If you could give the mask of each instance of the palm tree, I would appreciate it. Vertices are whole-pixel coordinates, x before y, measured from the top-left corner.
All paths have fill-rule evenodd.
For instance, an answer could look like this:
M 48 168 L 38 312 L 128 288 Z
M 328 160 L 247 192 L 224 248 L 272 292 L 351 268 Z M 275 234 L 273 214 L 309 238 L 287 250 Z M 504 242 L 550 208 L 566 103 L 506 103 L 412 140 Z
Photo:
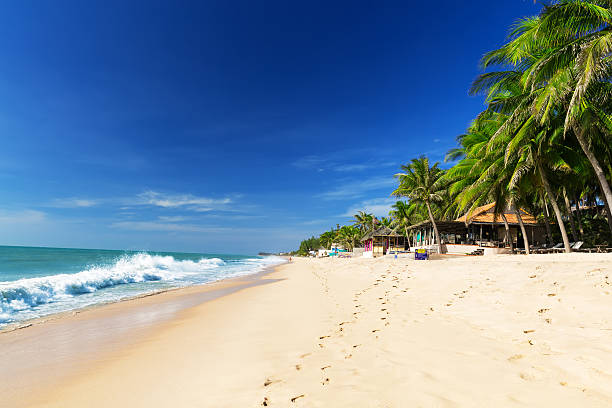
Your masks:
M 331 249 L 332 244 L 336 241 L 337 237 L 337 235 L 336 231 L 332 230 L 333 231 L 328 231 L 321 234 L 319 239 L 322 246 L 326 249 Z
M 520 94 L 515 94 L 514 98 L 495 103 L 489 99 L 491 109 L 504 109 L 509 101 L 514 104 L 504 131 L 516 132 L 527 121 L 532 120 L 544 126 L 560 117 L 563 134 L 574 136 L 593 169 L 601 190 L 601 197 L 607 205 L 609 226 L 612 232 L 612 215 L 609 210 L 612 200 L 612 192 L 602 164 L 607 161 L 610 171 L 610 156 L 601 154 L 610 150 L 610 136 L 612 132 L 611 108 L 612 84 L 612 61 L 610 57 L 612 50 L 612 2 L 608 0 L 593 1 L 559 0 L 545 7 L 539 16 L 521 20 L 511 33 L 510 39 L 504 46 L 485 55 L 482 61 L 483 67 L 498 66 L 510 67 L 508 71 L 492 72 L 482 75 L 474 84 L 473 91 L 487 90 L 497 94 L 507 91 L 509 81 L 520 84 Z
M 413 159 L 410 163 L 401 167 L 404 172 L 394 175 L 399 181 L 399 185 L 397 189 L 393 191 L 392 195 L 400 197 L 408 197 L 411 203 L 422 204 L 427 208 L 429 219 L 433 226 L 436 242 L 442 251 L 440 235 L 433 215 L 432 206 L 442 202 L 447 194 L 444 176 L 444 171 L 439 168 L 439 162 L 430 167 L 428 157 L 422 156 L 417 159 Z
M 356 225 L 362 233 L 364 233 L 372 229 L 375 223 L 375 219 L 374 215 L 370 213 L 366 213 L 365 211 L 360 211 L 353 216 L 354 220 L 354 225 Z
M 499 149 L 489 149 L 490 140 L 506 119 L 506 115 L 490 112 L 483 112 L 472 124 L 465 135 L 459 137 L 460 148 L 454 150 L 456 157 L 461 157 L 460 161 L 444 175 L 450 187 L 448 192 L 455 202 L 457 215 L 464 213 L 467 221 L 476 208 L 491 202 L 495 202 L 494 213 L 494 219 L 501 217 L 505 229 L 506 241 L 510 247 L 510 251 L 514 254 L 514 248 L 507 219 L 505 215 L 506 209 L 511 206 L 510 191 L 506 188 L 511 175 L 509 169 L 505 166 L 503 154 Z M 452 150 L 449 154 L 453 154 Z
M 361 232 L 357 227 L 351 226 L 342 226 L 338 232 L 338 239 L 347 249 L 352 250 L 358 245 L 361 237 Z
M 403 228 L 405 236 L 408 238 L 408 226 L 412 225 L 414 218 L 414 206 L 412 207 L 404 201 L 397 201 L 392 207 L 390 214 L 393 218 L 393 225 L 396 227 Z
M 380 224 L 386 227 L 390 228 L 393 226 L 394 222 L 393 218 L 391 217 L 382 217 L 379 221 Z

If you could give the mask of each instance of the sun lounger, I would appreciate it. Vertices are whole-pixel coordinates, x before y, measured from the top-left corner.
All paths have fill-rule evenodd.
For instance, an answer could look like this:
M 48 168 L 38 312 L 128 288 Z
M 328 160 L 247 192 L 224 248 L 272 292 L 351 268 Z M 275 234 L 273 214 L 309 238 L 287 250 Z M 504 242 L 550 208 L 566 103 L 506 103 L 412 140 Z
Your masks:
M 579 250 L 582 246 L 585 243 L 582 241 L 576 241 L 571 247 L 572 250 Z

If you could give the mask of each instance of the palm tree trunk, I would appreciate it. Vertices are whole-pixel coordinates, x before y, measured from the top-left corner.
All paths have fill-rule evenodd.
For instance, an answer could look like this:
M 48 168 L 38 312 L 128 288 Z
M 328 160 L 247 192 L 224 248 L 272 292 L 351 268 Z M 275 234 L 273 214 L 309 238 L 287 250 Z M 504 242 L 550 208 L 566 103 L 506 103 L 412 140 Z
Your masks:
M 547 179 L 545 174 L 539 162 L 537 166 L 540 174 L 541 179 L 547 194 L 550 202 L 553 207 L 557 221 L 559 226 L 563 241 L 564 247 L 566 253 L 571 253 L 571 250 L 565 226 L 562 219 L 562 215 L 553 193 Z
M 502 213 L 501 216 L 504 222 L 504 224 L 506 235 L 506 239 L 510 246 L 510 250 L 513 255 L 515 253 L 512 239 L 508 222 L 506 217 L 504 213 Z
M 571 209 L 571 207 L 567 193 L 566 189 L 564 186 L 562 189 L 563 193 L 564 201 L 567 213 L 569 218 L 570 224 L 573 240 L 574 242 L 578 241 L 577 236 L 575 224 Z
M 612 190 L 607 180 L 604 172 L 599 162 L 594 154 L 589 147 L 587 142 L 581 130 L 577 127 L 574 128 L 574 133 L 581 147 L 588 159 L 594 169 L 597 178 L 601 188 L 604 201 L 609 205 L 612 204 Z M 612 231 L 612 217 L 608 206 L 608 222 L 611 233 Z
M 522 232 L 525 249 L 525 253 L 528 255 L 530 254 L 529 243 L 527 234 L 522 218 L 520 214 L 520 210 L 518 207 L 515 211 L 517 216 L 518 221 Z
M 584 231 L 582 223 L 581 218 L 580 202 L 579 198 L 575 198 L 576 206 L 576 216 L 578 223 L 578 227 L 581 239 L 584 240 Z
M 606 214 L 608 221 L 609 225 L 610 224 L 610 220 L 612 220 L 612 211 L 610 207 L 610 202 L 607 201 L 605 196 L 603 196 L 601 197 L 604 203 L 604 210 Z M 610 225 L 611 230 L 612 232 L 612 225 Z
M 439 253 L 442 253 L 442 248 L 440 236 L 433 216 L 429 202 L 425 202 L 428 210 L 429 217 L 433 227 L 435 236 L 435 239 L 438 245 L 439 249 Z
M 543 215 L 544 215 L 546 231 L 549 243 L 552 245 L 554 245 L 550 224 L 549 213 L 547 204 L 543 196 L 542 201 L 542 202 L 544 206 L 544 210 Z

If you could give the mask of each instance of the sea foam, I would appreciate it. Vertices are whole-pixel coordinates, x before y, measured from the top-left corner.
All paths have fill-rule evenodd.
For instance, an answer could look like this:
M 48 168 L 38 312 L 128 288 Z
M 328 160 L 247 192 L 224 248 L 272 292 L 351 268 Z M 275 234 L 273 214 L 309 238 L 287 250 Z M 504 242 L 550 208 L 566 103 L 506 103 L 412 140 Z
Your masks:
M 92 293 L 105 288 L 132 283 L 162 281 L 172 281 L 211 270 L 226 265 L 224 261 L 218 258 L 204 258 L 198 261 L 184 260 L 177 260 L 171 256 L 162 256 L 140 253 L 119 258 L 113 264 L 106 266 L 94 266 L 74 274 L 59 274 L 45 277 L 29 278 L 8 282 L 0 282 L 0 323 L 11 321 L 14 314 L 21 311 L 45 304 L 55 302 L 87 293 Z

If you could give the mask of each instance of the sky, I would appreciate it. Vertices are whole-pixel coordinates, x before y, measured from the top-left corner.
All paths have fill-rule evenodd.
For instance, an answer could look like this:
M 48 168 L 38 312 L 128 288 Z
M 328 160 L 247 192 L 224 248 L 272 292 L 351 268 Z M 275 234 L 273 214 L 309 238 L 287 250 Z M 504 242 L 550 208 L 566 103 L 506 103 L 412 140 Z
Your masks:
M 477 62 L 484 53 L 502 44 L 514 20 L 538 13 L 540 6 L 530 0 L 417 2 L 413 1 L 155 1 L 102 1 L 26 0 L 3 3 L 0 23 L 0 245 L 18 245 L 245 254 L 294 250 L 302 239 L 348 222 L 359 209 L 385 216 L 394 200 L 390 195 L 401 165 L 422 154 L 439 162 L 484 106 L 482 97 L 468 95 L 470 83 L 481 71 Z

